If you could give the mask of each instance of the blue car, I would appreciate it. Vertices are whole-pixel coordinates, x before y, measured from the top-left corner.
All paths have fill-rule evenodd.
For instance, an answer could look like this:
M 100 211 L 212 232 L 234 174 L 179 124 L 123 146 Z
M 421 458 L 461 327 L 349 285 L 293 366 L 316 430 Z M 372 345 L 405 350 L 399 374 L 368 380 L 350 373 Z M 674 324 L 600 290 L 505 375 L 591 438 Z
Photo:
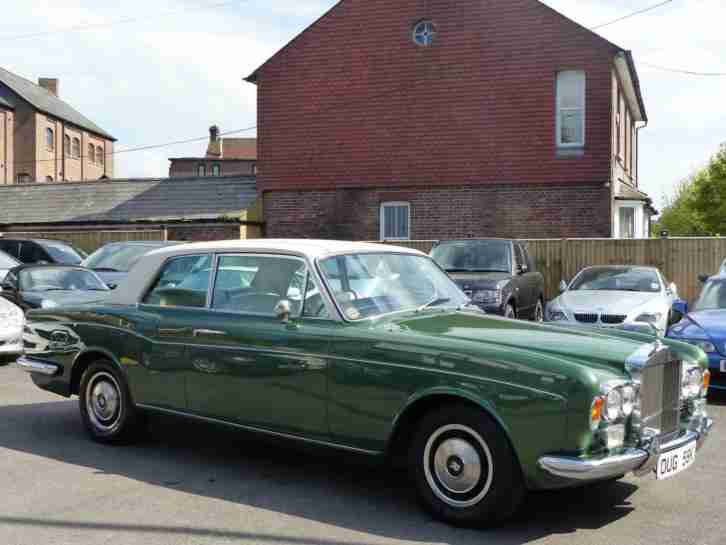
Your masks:
M 704 350 L 708 356 L 711 375 L 711 389 L 726 391 L 726 273 L 720 273 L 704 280 L 704 286 L 698 299 L 690 311 L 686 303 L 681 302 L 673 307 L 682 314 L 681 320 L 670 328 L 666 336 L 698 346 Z

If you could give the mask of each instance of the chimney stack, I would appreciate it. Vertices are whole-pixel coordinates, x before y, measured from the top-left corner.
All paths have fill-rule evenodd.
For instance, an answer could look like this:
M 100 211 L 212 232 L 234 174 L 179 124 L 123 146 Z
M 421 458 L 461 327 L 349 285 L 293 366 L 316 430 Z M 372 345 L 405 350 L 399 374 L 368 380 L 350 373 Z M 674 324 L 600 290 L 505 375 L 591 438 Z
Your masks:
M 45 89 L 57 97 L 59 96 L 59 80 L 56 78 L 39 78 L 38 83 L 39 86 Z
M 209 130 L 210 134 L 210 142 L 213 143 L 217 142 L 217 141 L 219 137 L 219 127 L 216 125 L 212 125 Z

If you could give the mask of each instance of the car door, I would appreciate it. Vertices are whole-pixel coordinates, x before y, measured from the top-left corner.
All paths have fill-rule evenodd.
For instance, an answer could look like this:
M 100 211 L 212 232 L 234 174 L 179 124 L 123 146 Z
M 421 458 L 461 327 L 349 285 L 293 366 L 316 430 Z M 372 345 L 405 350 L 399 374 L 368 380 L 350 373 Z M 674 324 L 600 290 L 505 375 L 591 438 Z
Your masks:
M 525 255 L 519 243 L 513 243 L 514 257 L 514 282 L 517 295 L 518 310 L 518 318 L 524 318 L 532 313 L 534 304 L 533 299 L 533 290 Z
M 190 365 L 187 383 L 189 410 L 197 414 L 259 428 L 316 437 L 327 437 L 326 403 L 328 326 L 323 316 L 302 316 L 304 303 L 317 288 L 314 281 L 307 281 L 309 269 L 305 260 L 292 256 L 265 254 L 225 254 L 217 256 L 212 302 L 203 319 L 195 326 L 189 346 Z M 274 310 L 283 299 L 290 304 L 291 313 L 288 321 L 279 319 Z
M 140 366 L 129 369 L 131 387 L 139 404 L 183 411 L 187 409 L 186 389 L 189 355 L 188 345 L 192 341 L 195 328 L 203 327 L 205 314 L 209 299 L 209 273 L 213 260 L 212 253 L 171 257 L 163 264 L 151 288 L 137 308 L 144 318 L 141 322 L 145 331 L 140 332 L 147 341 L 143 344 Z M 199 282 L 200 276 L 207 281 Z

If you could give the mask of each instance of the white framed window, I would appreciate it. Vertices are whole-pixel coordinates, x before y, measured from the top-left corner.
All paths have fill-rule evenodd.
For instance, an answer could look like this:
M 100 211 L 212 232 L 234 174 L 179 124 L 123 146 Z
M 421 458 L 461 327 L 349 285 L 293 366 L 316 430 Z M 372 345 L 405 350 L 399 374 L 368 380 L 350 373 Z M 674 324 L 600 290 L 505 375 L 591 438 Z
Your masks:
M 197 167 L 197 176 L 201 177 L 205 177 L 206 175 L 206 165 L 204 164 L 199 164 Z
M 381 240 L 410 240 L 411 206 L 409 202 L 383 202 L 380 208 L 380 236 Z
M 579 147 L 585 147 L 585 128 L 586 76 L 584 71 L 561 71 L 557 75 L 556 103 L 557 101 L 556 138 L 557 146 L 566 148 Z
M 635 208 L 631 207 L 621 207 L 619 210 L 619 238 L 624 239 L 631 239 L 635 238 Z

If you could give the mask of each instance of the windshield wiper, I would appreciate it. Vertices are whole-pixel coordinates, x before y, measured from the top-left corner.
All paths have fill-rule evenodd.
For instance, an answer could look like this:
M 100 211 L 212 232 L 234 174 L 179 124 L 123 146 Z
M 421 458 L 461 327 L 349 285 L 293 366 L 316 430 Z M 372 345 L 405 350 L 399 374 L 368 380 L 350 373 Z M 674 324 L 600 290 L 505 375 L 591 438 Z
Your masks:
M 449 298 L 436 298 L 431 301 L 425 304 L 420 306 L 417 310 L 417 312 L 421 312 L 426 309 L 435 306 L 450 302 L 452 300 Z
M 91 269 L 97 272 L 124 272 L 117 269 L 109 267 L 100 267 L 96 268 Z

